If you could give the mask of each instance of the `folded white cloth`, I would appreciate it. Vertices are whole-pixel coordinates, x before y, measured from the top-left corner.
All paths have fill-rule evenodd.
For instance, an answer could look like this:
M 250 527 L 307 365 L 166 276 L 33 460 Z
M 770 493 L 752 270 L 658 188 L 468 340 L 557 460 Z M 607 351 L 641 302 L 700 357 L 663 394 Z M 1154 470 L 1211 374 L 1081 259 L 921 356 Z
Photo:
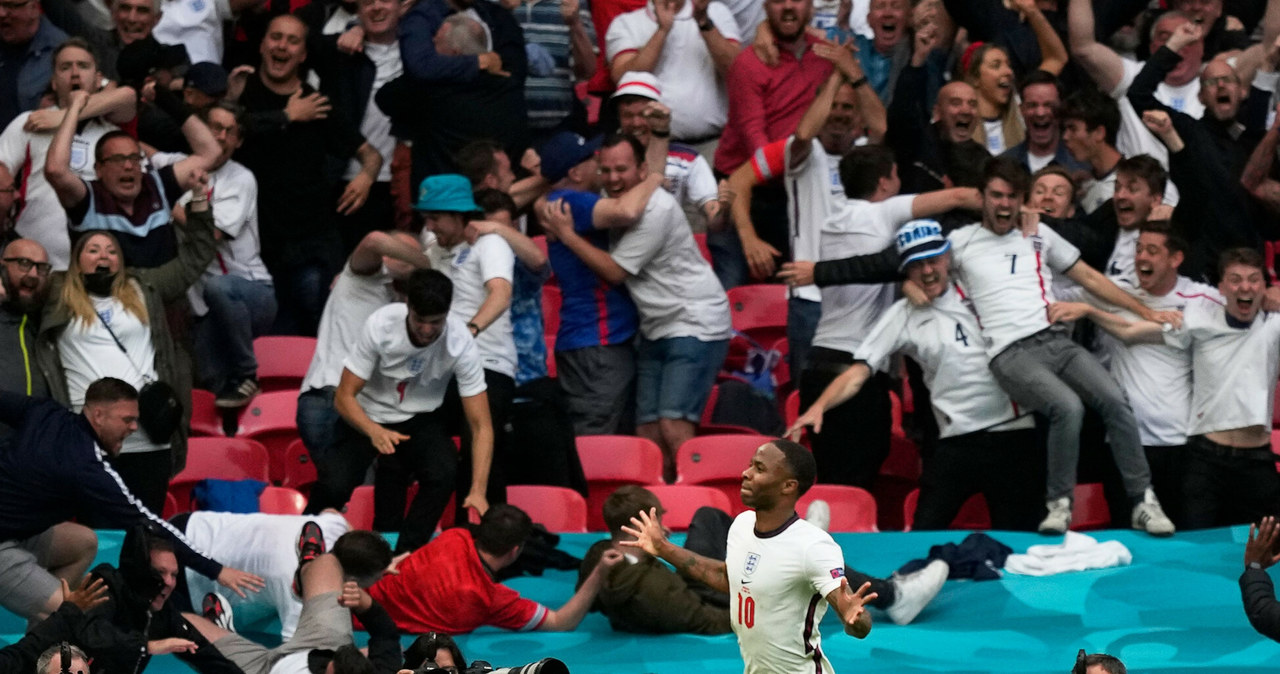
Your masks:
M 1132 562 L 1132 553 L 1119 541 L 1100 542 L 1089 536 L 1068 530 L 1062 543 L 1054 545 L 1035 545 L 1028 548 L 1026 554 L 1009 554 L 1005 564 L 1005 571 L 1024 575 L 1043 576 L 1068 572 L 1128 565 Z

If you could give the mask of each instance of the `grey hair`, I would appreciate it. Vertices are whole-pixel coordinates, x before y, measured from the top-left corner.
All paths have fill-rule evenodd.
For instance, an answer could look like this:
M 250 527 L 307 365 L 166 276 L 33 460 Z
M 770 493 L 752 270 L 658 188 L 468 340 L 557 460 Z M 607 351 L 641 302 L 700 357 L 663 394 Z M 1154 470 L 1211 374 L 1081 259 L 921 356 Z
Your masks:
M 52 662 L 54 657 L 60 654 L 61 644 L 52 646 L 44 651 L 37 660 L 36 669 L 36 674 L 58 674 L 58 671 L 50 671 L 49 667 Z M 72 661 L 79 660 L 87 664 L 88 662 L 88 657 L 82 649 L 74 645 L 68 645 Z M 89 674 L 86 670 L 78 674 Z
M 448 46 L 455 50 L 461 55 L 477 55 L 486 51 L 487 37 L 483 25 L 470 16 L 460 13 L 451 15 L 445 19 L 445 23 L 451 26 L 447 39 Z
M 1194 23 L 1190 16 L 1179 10 L 1168 10 L 1155 17 L 1148 30 L 1148 40 L 1154 40 L 1157 28 L 1159 24 L 1167 19 L 1181 18 Z

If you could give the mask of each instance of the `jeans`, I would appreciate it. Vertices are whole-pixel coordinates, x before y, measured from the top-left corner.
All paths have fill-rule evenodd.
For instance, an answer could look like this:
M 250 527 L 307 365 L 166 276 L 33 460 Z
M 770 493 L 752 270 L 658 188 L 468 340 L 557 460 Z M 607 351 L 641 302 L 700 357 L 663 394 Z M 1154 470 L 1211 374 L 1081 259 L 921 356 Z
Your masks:
M 799 387 L 799 381 L 804 369 L 808 365 L 809 355 L 818 322 L 821 316 L 821 302 L 807 300 L 792 296 L 788 301 L 786 333 L 789 348 L 788 359 L 791 376 L 795 383 L 795 389 Z
M 708 231 L 706 242 L 711 255 L 713 271 L 723 287 L 726 291 L 735 287 L 751 282 L 750 272 L 739 236 L 735 228 L 728 227 L 719 231 Z
M 1073 495 L 1080 452 L 1079 438 L 1086 405 L 1099 413 L 1106 428 L 1113 456 L 1129 497 L 1136 500 L 1151 484 L 1151 477 L 1135 419 L 1122 390 L 1093 355 L 1070 339 L 1064 330 L 1049 328 L 1012 344 L 991 361 L 990 368 L 997 382 L 1013 400 L 1049 417 L 1046 501 Z
M 204 277 L 204 299 L 210 311 L 196 325 L 196 337 L 200 380 L 209 383 L 209 390 L 218 391 L 256 376 L 257 364 L 253 349 L 253 338 L 267 334 L 275 320 L 277 304 L 272 284 L 268 281 L 255 281 L 228 274 L 215 277 Z
M 320 389 L 310 389 L 299 395 L 296 416 L 296 423 L 300 437 L 314 460 L 318 462 L 321 455 L 333 444 L 336 424 L 340 420 L 333 403 L 335 389 L 331 386 Z

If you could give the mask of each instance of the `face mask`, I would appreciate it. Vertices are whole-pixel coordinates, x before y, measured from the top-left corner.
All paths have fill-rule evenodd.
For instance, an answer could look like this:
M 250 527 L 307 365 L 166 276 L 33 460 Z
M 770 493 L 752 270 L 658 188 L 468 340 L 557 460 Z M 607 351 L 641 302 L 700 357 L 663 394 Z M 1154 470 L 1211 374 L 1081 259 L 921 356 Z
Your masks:
M 91 294 L 102 297 L 106 297 L 110 295 L 112 285 L 116 277 L 116 273 L 102 270 L 89 273 L 83 274 L 84 285 L 87 291 Z

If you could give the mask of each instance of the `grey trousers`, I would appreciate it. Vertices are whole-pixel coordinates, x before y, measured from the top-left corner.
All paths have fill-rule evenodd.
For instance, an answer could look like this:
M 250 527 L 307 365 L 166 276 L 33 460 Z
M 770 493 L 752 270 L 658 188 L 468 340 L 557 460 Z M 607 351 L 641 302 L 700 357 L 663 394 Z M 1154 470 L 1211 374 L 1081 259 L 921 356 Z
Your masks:
M 991 361 L 990 368 L 997 381 L 1013 400 L 1048 417 L 1046 500 L 1071 496 L 1075 487 L 1081 425 L 1086 405 L 1099 413 L 1105 425 L 1111 450 L 1128 495 L 1138 499 L 1150 485 L 1151 478 L 1135 419 L 1123 393 L 1115 381 L 1091 353 L 1071 340 L 1063 329 L 1055 326 L 1013 343 Z

